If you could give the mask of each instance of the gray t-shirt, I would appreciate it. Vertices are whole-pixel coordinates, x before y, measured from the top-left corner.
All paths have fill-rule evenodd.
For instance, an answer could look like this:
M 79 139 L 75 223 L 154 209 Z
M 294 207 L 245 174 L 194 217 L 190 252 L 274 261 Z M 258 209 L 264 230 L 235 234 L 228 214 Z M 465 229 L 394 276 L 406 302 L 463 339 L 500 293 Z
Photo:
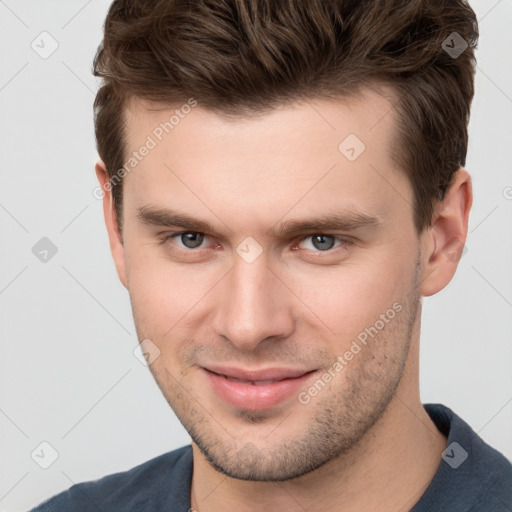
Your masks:
M 470 426 L 448 408 L 440 404 L 424 404 L 425 409 L 439 430 L 449 439 L 437 471 L 429 486 L 410 512 L 512 512 L 512 465 L 505 457 L 487 444 L 472 430 Z M 150 460 L 128 471 L 110 475 L 94 481 L 77 484 L 36 507 L 32 512 L 177 512 L 190 512 L 189 500 L 193 458 L 192 449 L 189 445 Z

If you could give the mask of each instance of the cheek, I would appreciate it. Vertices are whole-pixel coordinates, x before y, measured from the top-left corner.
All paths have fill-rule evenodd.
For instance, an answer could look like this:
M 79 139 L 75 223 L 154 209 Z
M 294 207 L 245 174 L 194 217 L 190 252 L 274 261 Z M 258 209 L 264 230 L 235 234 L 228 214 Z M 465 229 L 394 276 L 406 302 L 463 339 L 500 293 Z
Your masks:
M 150 246 L 144 248 L 139 246 L 134 250 L 127 250 L 127 269 L 130 298 L 136 322 L 145 327 L 143 331 L 160 340 L 172 330 L 179 328 L 181 320 L 193 315 L 199 309 L 194 309 L 214 286 L 216 281 L 206 267 L 200 268 L 194 265 L 179 265 L 164 257 L 161 247 Z
M 303 304 L 302 309 L 308 317 L 315 323 L 314 328 L 340 339 L 347 341 L 355 337 L 366 328 L 372 325 L 396 303 L 403 301 L 403 297 L 409 292 L 408 283 L 408 271 L 405 262 L 397 266 L 397 256 L 389 249 L 374 250 L 359 258 L 355 256 L 335 267 L 311 268 L 308 272 L 300 271 L 296 268 L 289 272 L 283 279 L 300 299 Z

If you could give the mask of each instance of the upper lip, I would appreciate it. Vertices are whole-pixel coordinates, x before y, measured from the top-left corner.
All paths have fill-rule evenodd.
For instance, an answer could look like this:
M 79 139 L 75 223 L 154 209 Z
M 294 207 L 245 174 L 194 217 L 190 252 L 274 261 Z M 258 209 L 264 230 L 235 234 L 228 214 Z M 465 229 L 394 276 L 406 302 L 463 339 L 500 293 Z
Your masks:
M 300 377 L 313 370 L 285 368 L 268 368 L 256 370 L 248 370 L 239 368 L 213 365 L 203 366 L 204 369 L 217 374 L 242 380 L 254 382 L 255 381 L 280 380 Z

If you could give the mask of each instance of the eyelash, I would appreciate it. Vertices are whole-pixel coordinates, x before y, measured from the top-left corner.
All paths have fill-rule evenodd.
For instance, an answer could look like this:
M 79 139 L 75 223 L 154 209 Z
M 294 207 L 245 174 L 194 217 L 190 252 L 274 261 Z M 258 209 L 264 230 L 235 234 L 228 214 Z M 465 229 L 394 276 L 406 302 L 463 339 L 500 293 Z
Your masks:
M 316 233 L 304 235 L 294 243 L 298 244 L 311 237 L 320 235 L 334 238 L 334 239 L 342 244 L 325 251 L 316 250 L 318 251 L 312 251 L 316 254 L 330 254 L 334 253 L 336 249 L 340 249 L 347 248 L 354 243 L 350 240 L 343 237 L 332 234 L 318 232 Z M 167 233 L 163 235 L 160 244 L 163 245 L 168 241 L 178 239 L 181 235 L 188 234 L 199 234 L 209 236 L 201 232 L 189 231 L 181 231 L 177 232 Z M 204 248 L 201 247 L 194 249 L 189 248 L 185 249 L 180 247 L 179 251 L 186 253 L 194 254 Z

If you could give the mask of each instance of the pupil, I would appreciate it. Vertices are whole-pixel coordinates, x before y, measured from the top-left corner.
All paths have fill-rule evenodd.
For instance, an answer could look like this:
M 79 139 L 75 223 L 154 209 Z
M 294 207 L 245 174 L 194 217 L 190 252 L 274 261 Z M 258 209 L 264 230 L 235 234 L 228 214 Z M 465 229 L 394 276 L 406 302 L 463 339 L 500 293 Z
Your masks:
M 186 247 L 191 248 L 196 248 L 200 246 L 204 238 L 202 234 L 198 233 L 186 233 L 181 235 L 182 239 L 182 241 Z
M 312 237 L 313 245 L 318 249 L 324 249 L 328 250 L 332 248 L 334 245 L 334 240 L 332 236 L 319 235 L 315 235 Z M 326 244 L 326 239 L 330 239 L 329 240 Z

